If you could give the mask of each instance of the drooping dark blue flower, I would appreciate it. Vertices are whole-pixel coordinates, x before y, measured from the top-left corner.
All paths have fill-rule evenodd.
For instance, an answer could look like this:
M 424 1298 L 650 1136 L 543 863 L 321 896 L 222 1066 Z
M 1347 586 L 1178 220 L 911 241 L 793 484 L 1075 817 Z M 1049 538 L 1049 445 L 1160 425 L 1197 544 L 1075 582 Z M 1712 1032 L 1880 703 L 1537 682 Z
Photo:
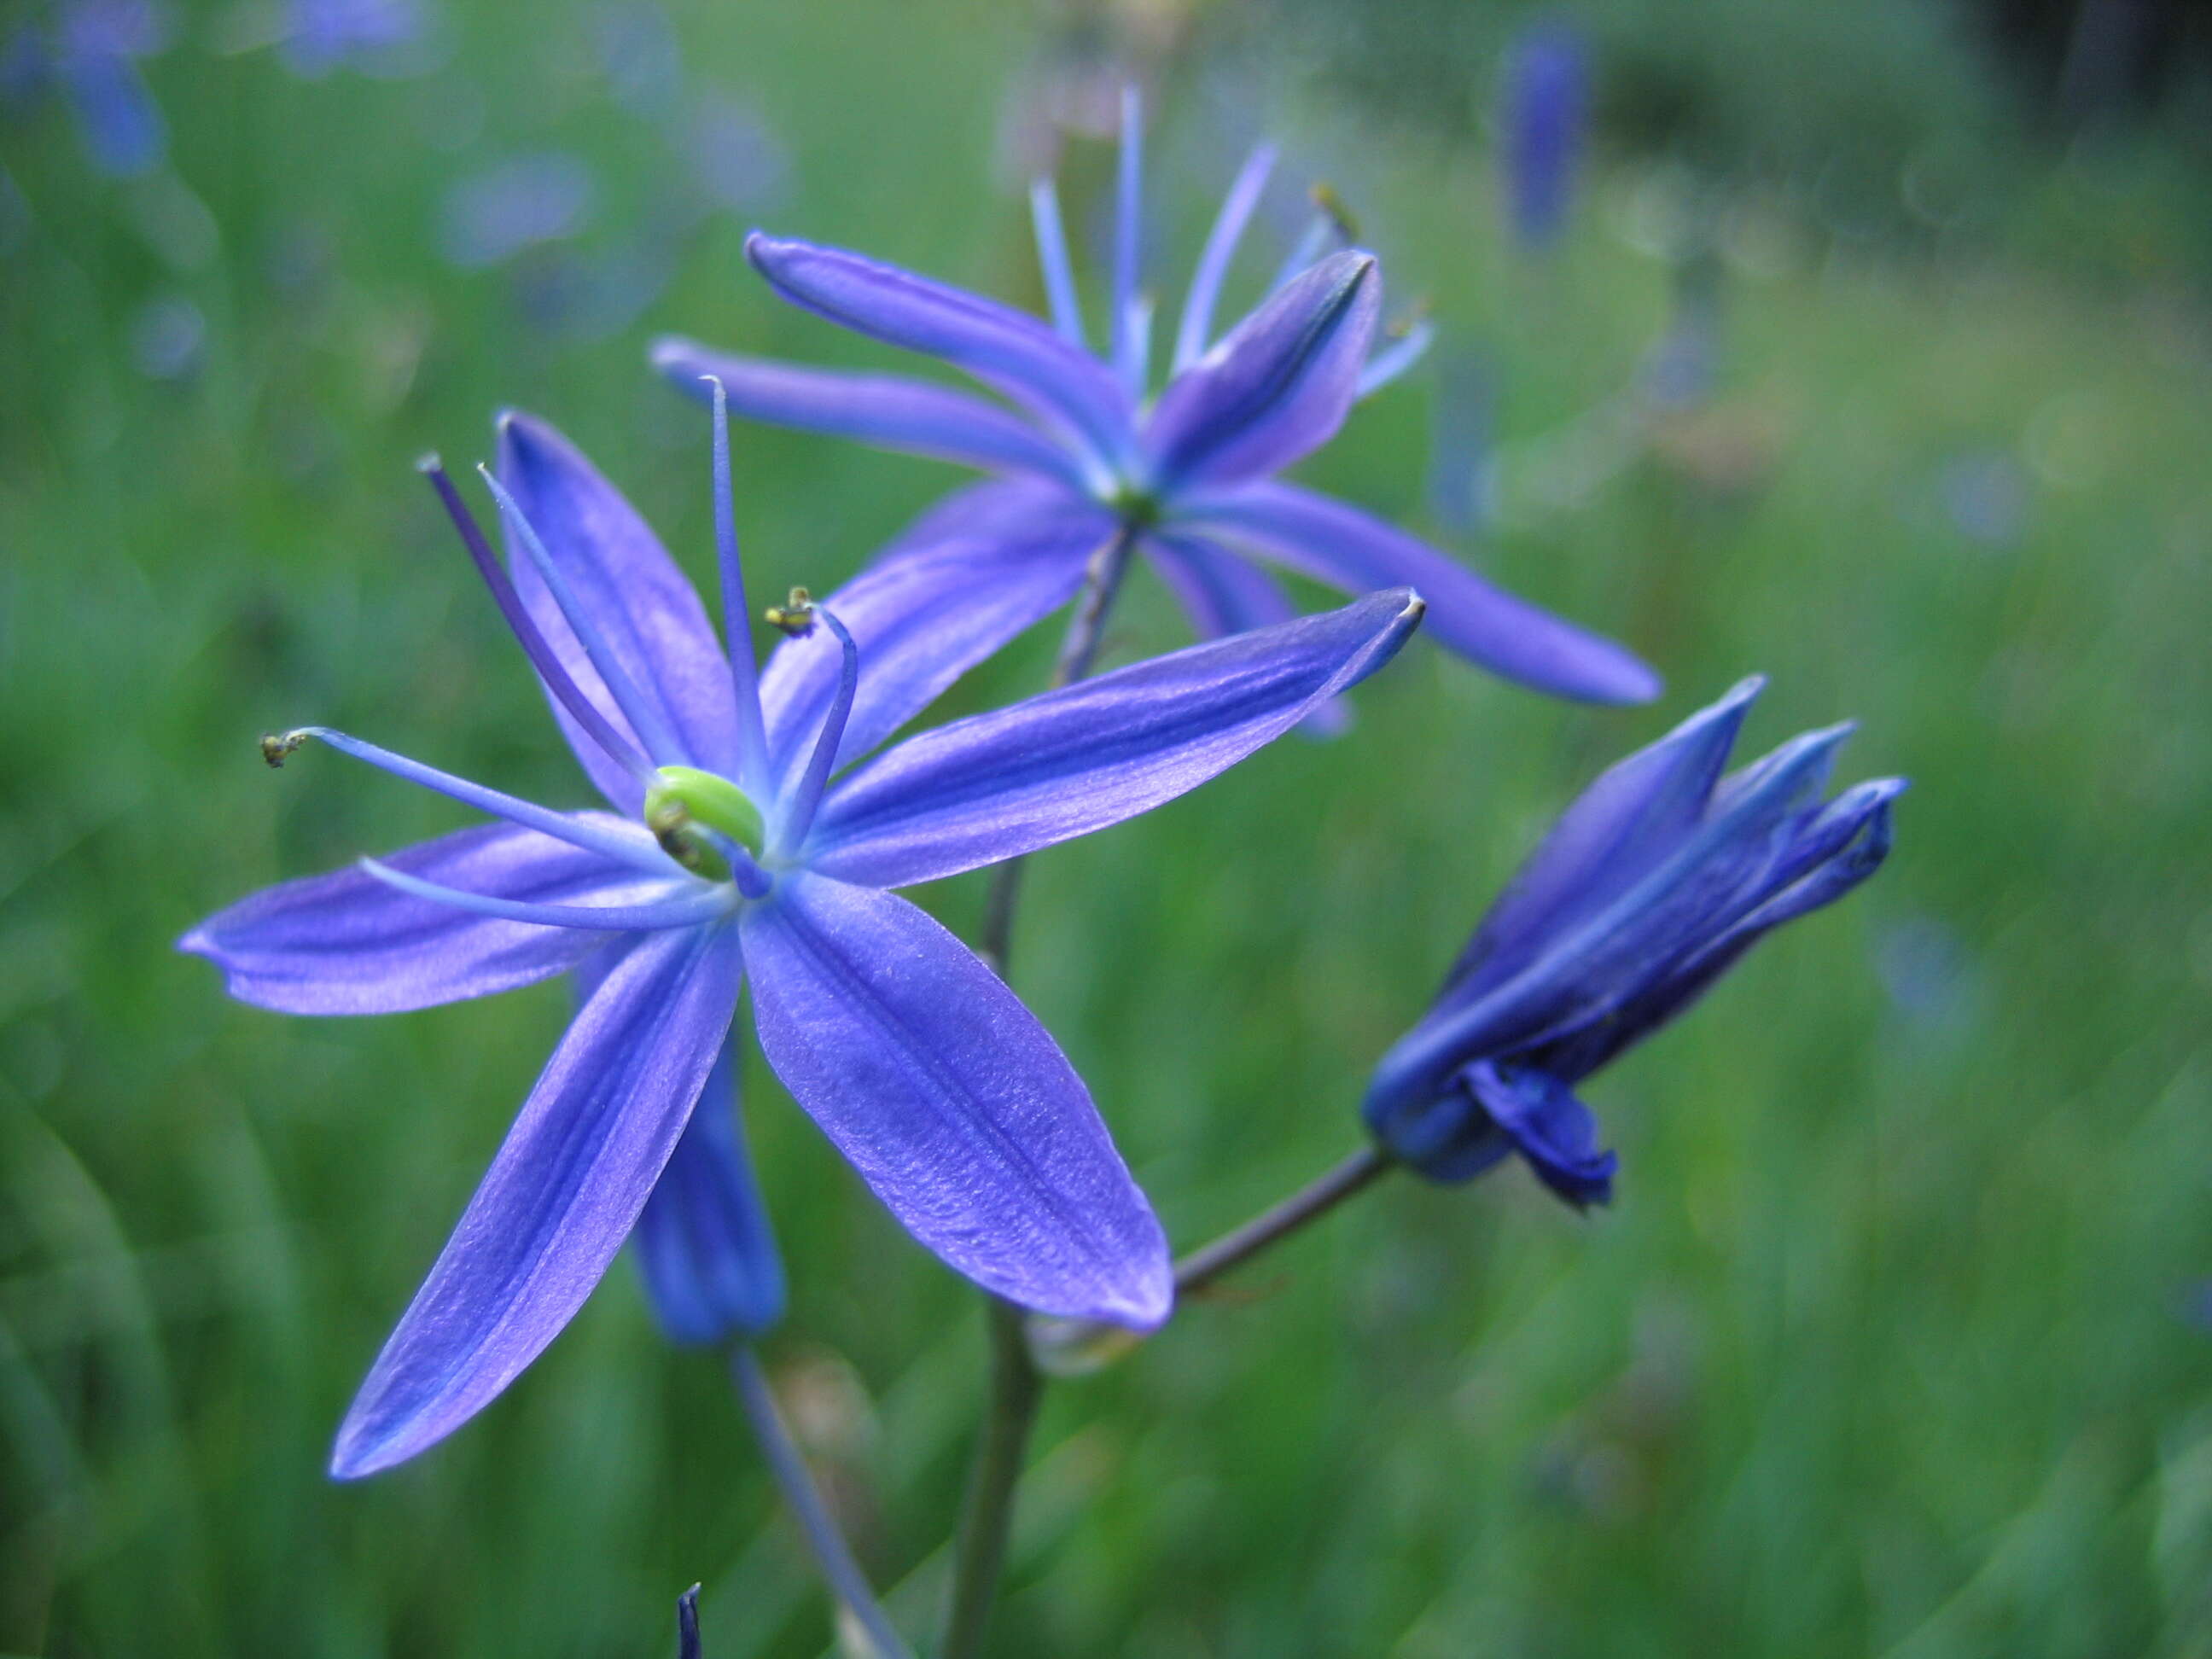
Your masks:
M 1523 30 L 1508 50 L 1502 78 L 1500 157 L 1509 221 L 1516 238 L 1528 248 L 1540 251 L 1554 245 L 1565 225 L 1587 123 L 1588 73 L 1585 51 L 1577 32 L 1555 19 Z
M 236 998 L 310 1015 L 399 1012 L 483 994 L 583 968 L 588 993 L 429 1276 L 378 1358 L 339 1433 L 331 1469 L 345 1478 L 386 1468 L 442 1438 L 499 1394 L 571 1318 L 665 1181 L 684 1249 L 705 1236 L 733 1173 L 713 1121 L 690 1133 L 746 978 L 769 1065 L 901 1223 L 949 1264 L 999 1295 L 1037 1310 L 1149 1329 L 1167 1316 L 1172 1287 L 1164 1236 L 1085 1088 L 1049 1035 L 993 971 L 925 913 L 888 890 L 979 867 L 1105 827 L 1182 794 L 1259 748 L 1389 659 L 1419 619 L 1421 602 L 1402 588 L 1324 614 L 1178 653 L 931 731 L 862 761 L 960 673 L 915 629 L 882 626 L 861 592 L 851 623 L 825 607 L 785 617 L 811 636 L 786 641 L 756 675 L 729 495 L 726 436 L 718 410 L 715 453 L 726 653 L 690 585 L 632 507 L 553 428 L 522 415 L 501 419 L 496 494 L 514 552 L 509 572 L 478 533 L 443 471 L 431 472 L 584 768 L 616 812 L 550 811 L 319 726 L 264 740 L 275 763 L 312 737 L 501 820 L 251 896 L 190 931 L 179 948 L 215 960 Z M 966 572 L 957 602 L 982 625 L 1028 595 L 1019 562 L 951 553 Z M 755 1316 L 774 1299 L 763 1283 L 730 1283 L 710 1297 L 699 1325 Z M 708 1253 L 757 1276 L 757 1255 L 712 1237 Z M 653 1222 L 644 1244 L 649 1283 L 668 1242 Z
M 1658 678 L 1631 653 L 1494 587 L 1449 556 L 1357 507 L 1273 477 L 1333 437 L 1353 404 L 1419 359 L 1430 334 L 1424 324 L 1371 355 L 1382 297 L 1376 259 L 1348 246 L 1330 252 L 1328 216 L 1259 307 L 1222 337 L 1214 333 L 1215 303 L 1274 161 L 1263 146 L 1237 176 L 1205 245 L 1176 328 L 1169 382 L 1148 401 L 1152 301 L 1140 289 L 1139 145 L 1133 96 L 1126 104 L 1113 251 L 1109 337 L 1102 356 L 1091 350 L 1053 181 L 1038 179 L 1030 198 L 1052 323 L 849 252 L 754 234 L 748 258 L 781 296 L 845 328 L 950 362 L 1015 406 L 901 376 L 838 373 L 723 354 L 681 338 L 657 343 L 653 360 L 679 387 L 697 396 L 709 376 L 726 385 L 731 407 L 754 418 L 971 465 L 995 475 L 926 512 L 832 605 L 849 612 L 861 591 L 880 606 L 894 587 L 921 610 L 943 612 L 970 579 L 947 547 L 972 546 L 996 565 L 1014 558 L 1032 568 L 1027 606 L 1003 613 L 1000 632 L 981 634 L 963 617 L 945 647 L 980 659 L 1076 593 L 1092 551 L 1114 535 L 1128 535 L 1206 638 L 1234 633 L 1294 615 L 1291 598 L 1256 558 L 1352 592 L 1410 585 L 1429 602 L 1428 631 L 1452 649 L 1499 674 L 1559 695 L 1613 703 L 1656 696 Z
M 1601 775 L 1566 811 L 1491 909 L 1422 1020 L 1380 1062 L 1363 1107 L 1370 1129 L 1395 1157 L 1438 1181 L 1465 1181 L 1516 1152 L 1559 1195 L 1579 1206 L 1608 1198 L 1616 1160 L 1599 1146 L 1595 1120 L 1573 1091 L 1593 1072 L 1686 1010 L 1763 933 L 1844 896 L 1880 866 L 1891 845 L 1890 804 L 1906 785 L 1896 778 L 1863 782 L 1824 802 L 1820 798 L 1848 725 L 1803 734 L 1731 775 L 1722 772 L 1746 713 L 1764 683 L 1755 678 Z

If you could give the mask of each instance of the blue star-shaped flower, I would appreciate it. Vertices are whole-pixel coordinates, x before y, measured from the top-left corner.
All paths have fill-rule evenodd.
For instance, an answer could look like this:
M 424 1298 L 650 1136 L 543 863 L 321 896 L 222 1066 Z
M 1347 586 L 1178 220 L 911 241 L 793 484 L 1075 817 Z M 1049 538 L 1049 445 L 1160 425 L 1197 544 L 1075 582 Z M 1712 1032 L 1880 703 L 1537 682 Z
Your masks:
M 945 360 L 1019 408 L 904 377 L 832 372 L 720 353 L 682 338 L 658 342 L 653 361 L 681 389 L 703 397 L 707 376 L 726 385 L 731 407 L 756 419 L 963 463 L 998 476 L 956 493 L 921 518 L 834 602 L 866 646 L 875 626 L 921 631 L 939 660 L 978 660 L 1076 592 L 1094 551 L 1125 536 L 1175 592 L 1201 637 L 1231 634 L 1295 615 L 1290 598 L 1253 556 L 1352 592 L 1408 585 L 1429 602 L 1428 632 L 1478 665 L 1542 690 L 1600 702 L 1639 702 L 1657 694 L 1657 678 L 1631 653 L 1498 589 L 1440 551 L 1352 506 L 1273 477 L 1333 437 L 1355 401 L 1403 370 L 1426 344 L 1425 327 L 1370 357 L 1382 300 L 1377 261 L 1364 251 L 1303 251 L 1270 296 L 1224 338 L 1213 339 L 1213 310 L 1233 254 L 1273 166 L 1271 151 L 1256 152 L 1233 184 L 1201 255 L 1178 326 L 1170 380 L 1146 401 L 1151 307 L 1139 290 L 1139 148 L 1133 98 L 1126 106 L 1115 249 L 1111 341 L 1104 361 L 1089 349 L 1053 185 L 1040 179 L 1031 200 L 1054 323 L 846 251 L 754 234 L 747 256 L 781 296 L 859 334 Z M 964 592 L 980 565 L 1008 600 L 986 627 L 963 611 L 948 621 L 942 595 Z
M 1421 602 L 1402 588 L 1327 613 L 1190 649 L 931 731 L 853 766 L 933 698 L 951 674 L 914 653 L 870 656 L 827 607 L 778 613 L 797 630 L 756 675 L 727 490 L 726 435 L 717 418 L 718 521 L 729 646 L 726 654 L 691 587 L 632 507 L 558 433 L 526 416 L 501 421 L 497 496 L 516 556 L 511 574 L 483 540 L 442 471 L 432 473 L 579 757 L 616 812 L 549 811 L 322 727 L 264 740 L 273 763 L 311 737 L 503 819 L 252 896 L 191 930 L 180 947 L 216 961 L 240 1000 L 308 1015 L 397 1012 L 469 998 L 580 969 L 586 996 L 434 1267 L 376 1362 L 338 1435 L 332 1472 L 358 1477 L 404 1461 L 450 1432 L 495 1397 L 564 1327 L 642 1217 L 644 1268 L 671 1330 L 696 1339 L 772 1319 L 781 1291 L 732 1139 L 694 1110 L 725 1052 L 742 979 L 750 979 L 756 1030 L 770 1066 L 903 1225 L 949 1264 L 999 1295 L 1039 1310 L 1149 1329 L 1167 1316 L 1172 1288 L 1164 1236 L 1082 1084 L 1049 1035 L 991 969 L 894 889 L 994 863 L 1107 826 L 1176 797 L 1236 763 L 1389 659 L 1418 622 Z M 978 612 L 997 602 L 986 582 L 969 593 Z

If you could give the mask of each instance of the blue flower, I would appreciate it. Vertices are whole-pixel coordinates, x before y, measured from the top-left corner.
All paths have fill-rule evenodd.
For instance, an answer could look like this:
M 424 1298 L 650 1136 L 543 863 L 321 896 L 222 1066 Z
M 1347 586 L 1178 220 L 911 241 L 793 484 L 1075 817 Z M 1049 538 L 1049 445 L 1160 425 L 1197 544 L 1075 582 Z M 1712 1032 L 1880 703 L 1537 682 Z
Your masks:
M 1150 1328 L 1167 1316 L 1172 1291 L 1164 1238 L 1083 1085 L 1048 1034 L 990 969 L 894 889 L 985 866 L 1105 827 L 1182 794 L 1281 733 L 1395 654 L 1422 611 L 1406 590 L 1160 659 L 931 731 L 853 766 L 933 698 L 959 672 L 891 631 L 867 653 L 828 608 L 776 613 L 809 637 L 787 640 L 756 675 L 728 493 L 726 434 L 717 418 L 718 533 L 729 648 L 726 653 L 692 589 L 633 507 L 562 437 L 532 417 L 502 419 L 496 495 L 516 557 L 502 567 L 441 470 L 431 475 L 610 812 L 550 811 L 322 727 L 264 740 L 273 763 L 311 737 L 501 819 L 247 898 L 190 931 L 179 947 L 217 962 L 234 997 L 310 1015 L 398 1012 L 486 994 L 585 967 L 587 994 L 425 1283 L 373 1367 L 337 1437 L 332 1472 L 352 1478 L 402 1462 L 450 1432 L 495 1397 L 564 1327 L 634 1228 L 686 1139 L 749 977 L 757 1031 L 769 1066 L 901 1223 L 950 1265 L 1000 1296 L 1038 1310 Z M 964 605 L 984 619 L 1006 604 L 988 568 L 968 564 Z M 773 1301 L 758 1284 L 731 1293 L 709 1318 Z M 678 1182 L 720 1131 L 709 1121 L 674 1167 Z
M 73 0 L 61 10 L 56 27 L 53 70 L 71 107 L 88 158 L 99 171 L 114 177 L 133 177 L 152 171 L 166 155 L 168 132 L 160 110 L 137 66 L 137 59 L 159 53 L 167 44 L 167 13 L 149 0 Z
M 1722 774 L 1744 715 L 1764 683 L 1754 678 L 1601 775 L 1566 811 L 1489 912 L 1423 1019 L 1380 1062 L 1363 1108 L 1370 1130 L 1390 1152 L 1436 1180 L 1468 1180 L 1516 1151 L 1559 1196 L 1579 1206 L 1608 1198 L 1616 1160 L 1598 1146 L 1595 1121 L 1573 1091 L 1584 1078 L 1688 1007 L 1763 933 L 1845 895 L 1881 866 L 1891 842 L 1890 804 L 1906 785 L 1898 778 L 1862 782 L 1825 803 L 1819 799 L 1847 725 L 1804 734 L 1730 775 Z
M 1604 702 L 1638 702 L 1656 695 L 1657 678 L 1632 655 L 1494 587 L 1440 551 L 1350 505 L 1273 477 L 1332 438 L 1356 400 L 1404 371 L 1427 343 L 1425 326 L 1373 355 L 1382 283 L 1372 255 L 1310 240 L 1261 307 L 1217 341 L 1213 310 L 1235 251 L 1273 164 L 1263 146 L 1237 177 L 1206 241 L 1179 319 L 1169 383 L 1147 403 L 1152 303 L 1139 290 L 1139 143 L 1133 96 L 1125 104 L 1109 343 L 1103 360 L 1090 350 L 1053 183 L 1038 179 L 1030 198 L 1053 323 L 846 251 L 754 234 L 749 259 L 783 298 L 870 338 L 944 359 L 1018 408 L 903 377 L 837 373 L 719 353 L 681 338 L 658 342 L 653 360 L 681 388 L 696 393 L 709 375 L 726 385 L 731 407 L 757 419 L 973 465 L 998 476 L 952 495 L 911 526 L 841 600 L 848 612 L 863 590 L 878 607 L 891 586 L 927 608 L 971 580 L 962 549 L 994 571 L 1014 561 L 1028 566 L 1026 605 L 1006 611 L 990 634 L 963 625 L 940 645 L 977 660 L 1076 592 L 1091 553 L 1109 537 L 1130 536 L 1205 636 L 1229 635 L 1294 615 L 1291 598 L 1253 556 L 1352 592 L 1410 585 L 1429 601 L 1429 631 L 1471 660 L 1540 690 Z
M 1549 21 L 1525 29 L 1510 47 L 1504 65 L 1500 159 L 1511 228 L 1523 245 L 1540 251 L 1555 243 L 1565 226 L 1586 125 L 1589 77 L 1580 35 L 1562 22 Z

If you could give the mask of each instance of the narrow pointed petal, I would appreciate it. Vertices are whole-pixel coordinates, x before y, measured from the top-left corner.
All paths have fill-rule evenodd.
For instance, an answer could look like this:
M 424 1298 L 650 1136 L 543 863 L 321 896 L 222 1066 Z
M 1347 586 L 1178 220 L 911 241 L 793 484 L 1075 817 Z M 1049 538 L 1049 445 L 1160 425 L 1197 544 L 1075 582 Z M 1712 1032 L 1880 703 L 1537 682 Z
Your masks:
M 1209 345 L 1215 306 L 1237 246 L 1264 190 L 1277 155 L 1273 147 L 1262 143 L 1251 153 L 1231 185 L 1205 243 L 1188 290 L 1177 332 L 1172 369 L 1178 375 L 1201 358 Z
M 370 1371 L 337 1436 L 331 1471 L 341 1480 L 366 1476 L 411 1457 L 455 1430 L 496 1396 L 567 1324 L 629 1235 L 685 1126 L 728 1030 L 741 975 L 734 932 L 726 927 L 645 936 L 625 944 L 556 1050 L 435 1265 Z
M 547 422 L 511 411 L 500 422 L 498 472 L 628 677 L 684 750 L 683 762 L 732 777 L 738 772 L 738 728 L 734 694 L 724 654 L 695 591 L 637 512 L 569 441 Z M 619 732 L 637 741 L 534 565 L 509 556 L 514 582 L 541 630 L 574 680 Z M 642 805 L 642 786 L 608 759 L 556 702 L 555 712 L 587 774 L 617 808 L 634 816 Z
M 890 552 L 820 603 L 836 614 L 853 635 L 861 658 L 857 691 L 840 747 L 840 766 L 866 754 L 934 700 L 966 671 L 1070 599 L 1080 585 L 1090 554 L 1113 530 L 1103 514 L 1063 506 L 1055 497 L 1032 514 L 1007 517 L 995 534 L 954 538 Z M 794 778 L 837 689 L 841 651 L 823 629 L 817 636 L 781 642 L 763 671 L 762 688 L 772 768 L 781 780 Z
M 1510 976 L 1546 939 L 1603 907 L 1635 884 L 1694 830 L 1703 814 L 1763 679 L 1755 676 L 1742 681 L 1719 701 L 1691 716 L 1661 739 L 1608 768 L 1572 803 L 1495 902 L 1446 981 L 1438 1002 L 1466 1002 Z
M 1421 601 L 1405 590 L 1371 595 L 1348 606 L 1154 659 L 999 710 L 942 726 L 908 741 L 832 787 L 817 819 L 807 857 L 823 873 L 879 887 L 910 884 L 1001 860 L 1132 817 L 1195 787 L 1298 723 L 1322 703 L 1388 662 L 1420 619 Z
M 1137 88 L 1132 83 L 1122 88 L 1114 245 L 1111 345 L 1116 371 L 1133 397 L 1140 396 L 1145 386 L 1149 325 L 1139 293 L 1142 260 L 1142 100 Z
M 520 900 L 428 880 L 373 858 L 364 858 L 359 865 L 368 874 L 404 895 L 479 916 L 537 925 L 607 933 L 657 931 L 697 926 L 733 908 L 731 890 L 690 878 L 665 882 L 616 904 L 581 905 Z
M 842 326 L 880 341 L 942 358 L 1038 414 L 1109 460 L 1126 449 L 1132 416 L 1128 394 L 1106 368 L 1038 319 L 989 300 L 841 249 L 767 237 L 757 231 L 747 241 L 747 258 L 782 297 Z
M 679 1345 L 711 1345 L 738 1335 L 756 1335 L 778 1322 L 785 1305 L 783 1267 L 744 1144 L 738 1113 L 736 1047 L 726 1041 L 690 1120 L 638 1218 L 631 1238 L 649 1302 L 665 1336 Z
M 1379 313 L 1382 281 L 1373 256 L 1351 251 L 1330 257 L 1287 284 L 1163 393 L 1144 436 L 1163 488 L 1231 483 L 1280 469 L 1322 445 L 1337 432 L 1354 400 Z
M 1277 580 L 1250 561 L 1197 536 L 1149 536 L 1143 545 L 1146 556 L 1182 608 L 1200 640 L 1222 637 L 1291 620 L 1300 611 Z M 1317 707 L 1301 728 L 1311 738 L 1334 738 L 1350 725 L 1348 702 L 1340 697 Z
M 895 452 L 915 454 L 991 471 L 1042 475 L 1074 484 L 1080 477 L 1068 453 L 1016 415 L 969 394 L 903 377 L 820 370 L 714 350 L 687 339 L 670 337 L 654 343 L 651 362 L 679 390 L 706 402 L 711 394 L 703 377 L 721 379 L 732 414 L 767 423 L 846 438 Z
M 472 915 L 395 890 L 362 869 L 350 868 L 270 887 L 210 917 L 178 940 L 179 950 L 206 957 L 222 969 L 229 994 L 257 1006 L 309 1016 L 409 1012 L 512 988 L 561 973 L 608 944 L 607 935 Z M 665 884 L 630 866 L 527 830 L 494 824 L 469 829 L 392 854 L 386 862 L 412 876 L 525 902 L 623 903 Z
M 1430 628 L 1440 643 L 1492 672 L 1544 692 L 1593 702 L 1629 703 L 1650 701 L 1661 689 L 1658 676 L 1626 650 L 1499 589 L 1433 547 L 1346 503 L 1295 486 L 1269 483 L 1181 504 L 1182 517 L 1238 540 L 1305 574 L 1356 592 L 1398 584 L 1413 586 L 1431 604 Z
M 770 901 L 745 913 L 743 930 L 762 1047 L 778 1075 L 899 1221 L 950 1265 L 994 1293 L 1039 1311 L 1151 1329 L 1166 1318 L 1173 1295 L 1164 1237 L 1081 1082 L 1050 1036 L 996 975 L 927 915 L 897 896 L 807 873 L 785 878 Z

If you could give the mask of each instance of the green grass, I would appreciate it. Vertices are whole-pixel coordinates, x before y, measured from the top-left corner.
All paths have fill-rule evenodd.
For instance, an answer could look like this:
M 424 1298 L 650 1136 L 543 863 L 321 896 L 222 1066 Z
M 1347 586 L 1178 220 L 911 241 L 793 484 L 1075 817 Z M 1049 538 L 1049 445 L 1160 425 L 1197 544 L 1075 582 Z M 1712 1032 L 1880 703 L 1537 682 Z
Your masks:
M 2212 1336 L 2183 1311 L 2212 1270 L 2211 877 L 2211 536 L 2203 309 L 2157 271 L 2095 287 L 1990 254 L 1967 266 L 1826 247 L 1804 234 L 1774 273 L 1730 285 L 1723 410 L 1666 453 L 1723 441 L 1771 461 L 1728 496 L 1643 451 L 1571 505 L 1523 513 L 1478 556 L 1514 588 L 1629 639 L 1670 678 L 1657 708 L 1601 714 L 1549 705 L 1419 649 L 1363 692 L 1350 740 L 1282 744 L 1189 800 L 1036 862 L 1014 978 L 1085 1073 L 1176 1240 L 1197 1243 L 1353 1146 L 1358 1087 L 1542 823 L 1596 768 L 1756 667 L 1773 676 L 1752 741 L 1856 714 L 1845 776 L 1911 773 L 1892 866 L 1857 897 L 1774 940 L 1702 1009 L 1589 1088 L 1625 1165 L 1617 1204 L 1578 1221 L 1511 1170 L 1460 1191 L 1389 1182 L 1103 1376 L 1050 1399 L 997 1650 L 1170 1659 L 1268 1655 L 2212 1655 Z M 486 8 L 457 19 L 456 65 L 430 83 L 291 82 L 264 56 L 211 55 L 209 12 L 151 72 L 216 240 L 197 264 L 149 241 L 172 202 L 88 176 L 58 118 L 0 133 L 35 228 L 4 264 L 0 363 L 0 1649 L 57 1655 L 658 1654 L 678 1589 L 701 1578 L 712 1659 L 817 1653 L 830 1625 L 712 1362 L 660 1345 L 626 1270 L 498 1406 L 418 1465 L 359 1487 L 324 1480 L 328 1436 L 560 1029 L 557 987 L 401 1018 L 315 1024 L 234 1006 L 171 939 L 248 890 L 463 822 L 447 805 L 324 753 L 268 775 L 252 746 L 262 729 L 321 719 L 527 795 L 581 804 L 584 786 L 409 462 L 425 447 L 472 461 L 501 404 L 532 407 L 575 434 L 702 575 L 710 563 L 704 422 L 641 366 L 653 331 L 844 364 L 885 358 L 770 301 L 720 223 L 640 326 L 604 343 L 550 344 L 518 319 L 499 279 L 441 266 L 428 233 L 446 179 L 501 149 L 558 142 L 600 164 L 610 222 L 642 223 L 662 183 L 651 150 L 574 69 L 584 12 L 518 32 Z M 679 20 L 693 73 L 750 88 L 794 152 L 787 226 L 1013 295 L 1032 289 L 1017 201 L 988 184 L 999 93 L 1031 44 L 1016 9 L 692 7 Z M 767 1354 L 907 1626 L 927 1628 L 982 1363 L 975 1296 L 901 1237 L 754 1060 L 751 1121 L 793 1276 L 793 1311 Z M 1496 244 L 1481 156 L 1370 153 L 1350 161 L 1395 280 L 1487 346 L 1514 500 L 1662 324 L 1668 274 L 1618 236 L 1638 178 L 1601 180 L 1556 270 L 1521 271 Z M 760 587 L 837 581 L 952 475 L 786 434 L 741 434 L 738 511 Z M 1426 380 L 1378 398 L 1309 475 L 1420 526 Z M 1970 542 L 1941 509 L 1945 463 L 1990 450 L 2018 457 L 2028 495 L 2016 544 Z M 209 319 L 205 368 L 181 385 L 140 379 L 126 344 L 137 307 L 176 289 Z M 1114 635 L 1122 658 L 1181 640 L 1159 594 L 1140 585 Z M 1039 638 L 959 690 L 957 708 L 1018 695 L 1042 674 Z M 1183 260 L 1229 157 L 1165 184 Z M 484 132 L 457 153 L 429 138 L 462 80 L 482 88 Z M 281 287 L 271 255 L 307 232 L 328 253 L 318 284 Z M 921 896 L 971 929 L 982 888 L 968 878 Z

